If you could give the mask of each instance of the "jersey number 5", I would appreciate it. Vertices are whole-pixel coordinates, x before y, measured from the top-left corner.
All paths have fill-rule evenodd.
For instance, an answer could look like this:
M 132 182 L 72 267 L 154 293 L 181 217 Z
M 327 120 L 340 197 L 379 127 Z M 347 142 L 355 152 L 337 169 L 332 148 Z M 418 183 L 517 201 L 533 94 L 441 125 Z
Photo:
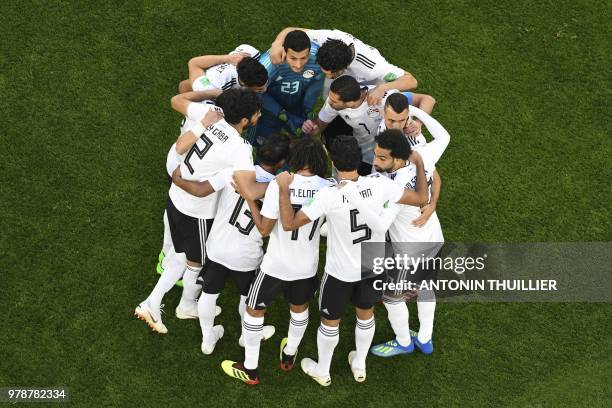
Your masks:
M 350 212 L 350 218 L 351 232 L 365 231 L 364 235 L 360 237 L 353 240 L 353 245 L 371 239 L 372 233 L 371 229 L 365 224 L 357 224 L 357 215 L 360 212 L 356 209 L 352 209 Z

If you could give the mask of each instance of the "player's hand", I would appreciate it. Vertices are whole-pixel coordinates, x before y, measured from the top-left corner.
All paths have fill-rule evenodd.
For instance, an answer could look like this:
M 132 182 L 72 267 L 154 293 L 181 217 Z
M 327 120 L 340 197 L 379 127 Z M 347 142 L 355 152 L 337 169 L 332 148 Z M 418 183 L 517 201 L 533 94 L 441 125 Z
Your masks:
M 408 136 L 413 138 L 418 136 L 421 132 L 422 128 L 422 124 L 420 121 L 414 120 L 410 120 L 408 124 L 404 129 L 404 133 Z
M 172 174 L 172 179 L 175 184 L 181 180 L 182 178 L 181 170 L 180 169 L 180 165 L 176 167 Z
M 412 150 L 411 155 L 410 153 L 409 160 L 410 162 L 415 164 L 422 163 L 422 158 L 420 154 L 415 150 Z
M 244 52 L 239 52 L 237 53 L 229 54 L 227 59 L 227 63 L 231 64 L 235 66 L 243 59 L 243 58 L 251 56 L 248 53 Z
M 212 109 L 207 112 L 201 122 L 204 127 L 207 128 L 224 118 L 224 115 L 221 109 L 217 107 L 213 107 Z
M 286 171 L 284 171 L 276 176 L 275 178 L 277 185 L 278 183 L 279 188 L 286 188 L 290 185 L 293 180 L 294 176 L 293 174 Z
M 421 215 L 413 220 L 412 219 L 412 224 L 415 226 L 420 228 L 424 226 L 435 211 L 436 207 L 436 206 L 430 203 L 431 204 L 427 204 L 420 209 L 421 213 Z
M 385 93 L 385 91 L 379 87 L 377 87 L 368 92 L 367 98 L 367 102 L 370 106 L 378 104 L 382 99 Z
M 307 134 L 315 134 L 320 133 L 320 130 L 316 122 L 312 120 L 306 120 L 302 125 L 302 131 Z
M 269 54 L 270 60 L 272 64 L 279 64 L 285 61 L 286 56 L 286 52 L 282 44 L 272 44 L 271 49 L 270 47 Z

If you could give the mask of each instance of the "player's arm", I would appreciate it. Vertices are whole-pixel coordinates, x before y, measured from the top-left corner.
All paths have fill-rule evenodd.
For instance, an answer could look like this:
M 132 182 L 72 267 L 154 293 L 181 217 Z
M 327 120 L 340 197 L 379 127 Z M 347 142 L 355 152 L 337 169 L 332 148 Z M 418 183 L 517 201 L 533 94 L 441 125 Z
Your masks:
M 308 120 L 303 123 L 302 128 L 303 132 L 309 134 L 315 134 L 322 133 L 338 114 L 338 111 L 331 107 L 327 99 L 319 112 L 317 118 L 313 120 Z
M 178 187 L 190 194 L 197 197 L 205 197 L 217 191 L 223 187 L 228 176 L 223 174 L 214 175 L 211 179 L 202 181 L 192 181 L 183 179 L 179 165 L 174 171 L 172 175 L 172 182 Z
M 306 224 L 310 223 L 311 219 L 301 210 L 296 213 L 291 205 L 289 193 L 289 185 L 293 179 L 293 175 L 287 172 L 284 172 L 276 176 L 276 180 L 279 190 L 279 213 L 284 232 L 285 231 L 290 231 L 295 230 Z
M 180 94 L 176 95 L 171 98 L 171 105 L 173 109 L 184 116 L 189 116 L 189 105 L 193 102 L 199 102 L 205 100 L 211 100 L 217 98 L 220 94 L 222 90 L 214 89 L 210 89 L 203 91 L 193 91 Z
M 245 57 L 249 56 L 249 54 L 244 52 L 238 52 L 238 53 L 219 55 L 207 55 L 191 58 L 188 62 L 189 79 L 191 83 L 200 76 L 204 74 L 204 70 L 212 66 L 226 63 L 236 65 Z
M 434 170 L 431 191 L 431 197 L 429 203 L 424 206 L 420 208 L 421 215 L 413 220 L 412 219 L 412 224 L 418 227 L 421 227 L 425 225 L 431 216 L 436 210 L 437 203 L 440 195 L 441 189 L 441 178 L 437 170 Z
M 435 99 L 430 95 L 414 93 L 410 92 L 403 92 L 403 94 L 407 96 L 410 105 L 417 107 L 427 113 L 431 114 L 436 103 Z M 422 128 L 423 124 L 421 120 L 417 118 L 413 120 L 409 121 L 408 126 L 404 130 L 405 134 L 411 137 L 416 137 L 422 132 Z
M 276 220 L 267 218 L 261 215 L 260 208 L 256 201 L 250 200 L 246 200 L 251 212 L 251 217 L 261 235 L 265 237 L 269 235 L 273 228 L 276 223 Z
M 223 114 L 220 110 L 214 109 L 210 109 L 198 123 L 193 128 L 179 136 L 176 143 L 175 149 L 178 154 L 183 154 L 188 152 L 193 146 L 204 132 L 204 131 L 215 123 L 223 118 Z
M 256 175 L 255 171 L 245 170 L 238 170 L 233 173 L 233 178 L 236 185 L 237 189 L 241 196 L 247 200 L 255 201 L 264 197 L 268 184 L 268 183 L 256 182 Z
M 286 54 L 283 45 L 286 35 L 290 32 L 295 30 L 299 30 L 307 32 L 309 30 L 305 28 L 293 27 L 287 27 L 280 32 L 272 43 L 269 52 L 271 61 L 275 64 L 279 64 L 285 60 Z
M 428 189 L 423 160 L 419 154 L 415 151 L 413 151 L 409 159 L 416 166 L 417 172 L 416 187 L 415 191 L 406 188 L 398 203 L 401 204 L 416 206 L 420 207 L 428 203 Z
M 450 142 L 450 135 L 446 129 L 435 119 L 427 113 L 416 107 L 412 107 L 410 110 L 411 114 L 423 123 L 434 139 L 422 149 L 426 149 L 428 155 L 435 164 L 438 161 Z
M 321 94 L 323 88 L 324 80 L 324 76 L 320 74 L 317 74 L 321 77 L 311 82 L 305 92 L 303 102 L 304 115 L 307 119 L 311 119 L 313 110 L 318 98 Z
M 377 212 L 368 202 L 361 197 L 354 183 L 349 183 L 343 187 L 343 194 L 351 204 L 355 206 L 359 212 L 364 218 L 369 228 L 373 231 L 379 233 L 385 233 L 389 228 L 395 219 L 399 211 L 399 206 L 393 203 L 390 203 L 381 210 Z

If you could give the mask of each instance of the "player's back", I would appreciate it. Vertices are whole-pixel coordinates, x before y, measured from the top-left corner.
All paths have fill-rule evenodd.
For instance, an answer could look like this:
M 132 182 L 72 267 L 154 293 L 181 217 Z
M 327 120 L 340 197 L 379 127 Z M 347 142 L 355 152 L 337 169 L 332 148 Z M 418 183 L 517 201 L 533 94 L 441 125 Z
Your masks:
M 361 244 L 369 242 L 385 242 L 385 233 L 375 232 L 369 228 L 355 206 L 351 204 L 342 192 L 342 188 L 334 187 L 324 187 L 314 201 L 321 200 L 328 225 L 328 233 L 325 272 L 346 282 L 361 280 Z M 393 205 L 401 196 L 403 189 L 399 188 L 391 181 L 378 174 L 366 176 L 361 176 L 354 183 L 362 199 L 366 201 L 371 208 L 383 210 L 386 206 Z
M 263 253 L 263 242 L 262 237 L 255 225 L 248 204 L 234 189 L 231 183 L 231 172 L 227 171 L 226 185 L 219 193 L 219 199 L 217 213 L 206 244 L 206 254 L 213 261 L 221 264 L 232 270 L 241 271 L 248 271 L 256 269 L 260 264 Z M 274 176 L 264 171 L 256 165 L 257 182 L 269 182 Z
M 275 218 L 277 221 L 271 232 L 266 254 L 262 262 L 261 268 L 266 274 L 286 281 L 304 279 L 314 276 L 318 266 L 321 219 L 317 219 L 294 231 L 284 231 L 279 216 L 279 209 L 278 185 L 274 181 L 269 184 L 262 210 L 262 215 L 269 218 Z M 307 176 L 296 174 L 289 187 L 290 199 L 294 210 L 298 211 L 304 204 L 313 199 L 314 195 L 322 188 L 332 185 L 331 181 L 315 175 Z
M 208 179 L 226 168 L 232 168 L 236 170 L 252 169 L 252 148 L 229 123 L 224 120 L 220 120 L 208 128 L 204 132 L 188 152 L 180 166 L 182 177 L 187 180 L 196 181 L 202 181 Z M 193 196 L 173 184 L 170 189 L 169 194 L 174 204 L 182 213 L 198 218 L 213 218 L 216 210 L 217 193 L 202 198 Z M 188 110 L 188 117 L 182 128 L 186 131 L 190 130 L 196 122 L 201 120 L 204 116 L 214 105 L 207 103 L 190 103 Z
M 202 91 L 210 89 L 219 89 L 225 91 L 234 88 L 240 87 L 238 79 L 237 69 L 235 65 L 227 63 L 222 63 L 224 64 L 215 65 L 206 69 L 204 74 L 194 80 L 192 87 L 194 91 Z M 242 44 L 228 54 L 245 53 L 255 59 L 259 59 L 260 55 L 259 51 L 255 48 L 247 44 Z

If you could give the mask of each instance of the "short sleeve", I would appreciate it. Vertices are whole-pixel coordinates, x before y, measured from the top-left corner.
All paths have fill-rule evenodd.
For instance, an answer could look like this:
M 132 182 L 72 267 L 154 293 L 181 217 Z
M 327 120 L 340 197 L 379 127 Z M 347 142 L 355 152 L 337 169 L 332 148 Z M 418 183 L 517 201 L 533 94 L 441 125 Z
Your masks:
M 191 102 L 187 108 L 187 118 L 196 121 L 201 121 L 209 110 L 211 110 L 214 105 L 210 103 Z
M 320 120 L 326 123 L 330 123 L 339 115 L 338 111 L 332 108 L 329 103 L 329 99 L 327 99 L 321 110 L 319 112 L 318 116 L 319 120 Z
M 389 63 L 382 55 L 378 54 L 376 64 L 373 69 L 374 69 L 373 75 L 379 80 L 386 82 L 390 82 L 395 80 L 401 76 L 403 76 L 405 71 L 401 68 Z
M 319 47 L 329 39 L 332 38 L 334 33 L 333 30 L 327 30 L 324 29 L 320 30 L 308 30 L 306 33 L 310 40 L 312 42 L 318 45 Z
M 232 173 L 227 169 L 219 172 L 212 177 L 201 181 L 208 180 L 210 184 L 214 191 L 218 191 L 231 183 Z
M 385 198 L 391 203 L 395 203 L 399 202 L 402 197 L 404 193 L 404 188 L 400 185 L 389 179 L 385 177 L 381 177 L 381 184 L 384 188 Z
M 321 189 L 311 198 L 306 201 L 302 206 L 301 211 L 303 211 L 308 218 L 312 221 L 317 219 L 324 215 L 326 211 L 326 193 L 327 189 Z
M 252 46 L 248 44 L 241 44 L 233 50 L 230 54 L 241 53 L 245 53 L 249 54 L 249 56 L 255 59 L 257 59 L 261 56 L 259 50 Z
M 269 185 L 267 189 L 265 194 L 262 208 L 260 212 L 262 216 L 263 216 L 269 219 L 279 219 L 279 191 L 278 186 L 275 180 L 272 180 Z
M 243 144 L 234 144 L 226 145 L 229 150 L 227 153 L 230 159 L 233 172 L 234 171 L 255 171 L 252 152 L 252 145 L 245 143 Z

